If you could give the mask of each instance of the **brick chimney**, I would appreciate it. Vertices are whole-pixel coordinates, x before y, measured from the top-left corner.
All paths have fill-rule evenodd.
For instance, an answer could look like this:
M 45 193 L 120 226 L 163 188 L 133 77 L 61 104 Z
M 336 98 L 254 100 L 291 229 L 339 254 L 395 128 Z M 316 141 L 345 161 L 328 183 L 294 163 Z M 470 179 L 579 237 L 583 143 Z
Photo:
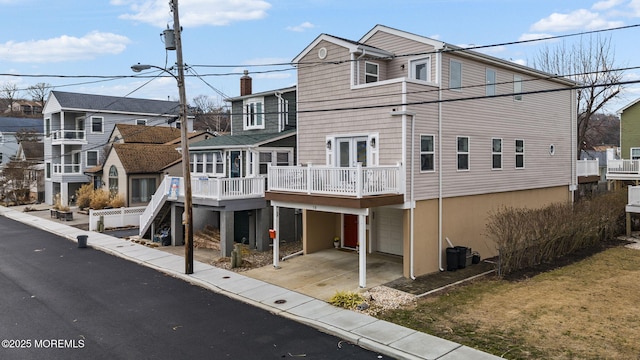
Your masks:
M 252 79 L 248 74 L 248 70 L 244 70 L 244 75 L 241 77 L 240 82 L 240 96 L 251 95 L 252 93 Z

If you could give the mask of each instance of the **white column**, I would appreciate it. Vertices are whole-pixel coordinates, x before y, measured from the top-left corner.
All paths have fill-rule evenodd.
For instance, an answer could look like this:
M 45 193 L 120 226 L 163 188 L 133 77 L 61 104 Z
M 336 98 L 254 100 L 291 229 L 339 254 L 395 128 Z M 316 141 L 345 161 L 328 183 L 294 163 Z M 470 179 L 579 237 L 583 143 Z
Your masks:
M 275 230 L 275 238 L 271 240 L 273 241 L 273 264 L 274 268 L 279 268 L 279 211 L 279 206 L 273 206 L 273 230 Z
M 366 255 L 367 251 L 366 240 L 366 215 L 358 215 L 358 235 L 359 257 L 359 285 L 362 289 L 366 287 Z

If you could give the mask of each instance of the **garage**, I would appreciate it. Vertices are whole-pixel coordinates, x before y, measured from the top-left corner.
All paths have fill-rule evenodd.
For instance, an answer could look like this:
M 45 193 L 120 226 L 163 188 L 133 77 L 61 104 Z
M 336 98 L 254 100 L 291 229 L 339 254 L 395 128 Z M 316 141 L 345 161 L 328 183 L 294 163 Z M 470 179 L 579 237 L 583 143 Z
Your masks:
M 375 209 L 375 243 L 374 250 L 378 252 L 403 256 L 403 210 L 401 209 L 387 208 L 383 207 Z

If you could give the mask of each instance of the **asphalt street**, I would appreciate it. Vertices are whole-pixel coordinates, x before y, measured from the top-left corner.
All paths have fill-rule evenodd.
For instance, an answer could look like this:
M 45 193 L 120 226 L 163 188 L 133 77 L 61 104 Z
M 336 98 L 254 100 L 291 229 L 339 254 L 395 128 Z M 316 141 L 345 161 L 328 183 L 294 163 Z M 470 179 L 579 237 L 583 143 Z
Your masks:
M 276 359 L 296 358 L 313 359 L 380 359 L 384 357 L 306 326 L 166 275 L 157 271 L 90 248 L 81 249 L 73 242 L 0 216 L 0 341 L 0 359 Z

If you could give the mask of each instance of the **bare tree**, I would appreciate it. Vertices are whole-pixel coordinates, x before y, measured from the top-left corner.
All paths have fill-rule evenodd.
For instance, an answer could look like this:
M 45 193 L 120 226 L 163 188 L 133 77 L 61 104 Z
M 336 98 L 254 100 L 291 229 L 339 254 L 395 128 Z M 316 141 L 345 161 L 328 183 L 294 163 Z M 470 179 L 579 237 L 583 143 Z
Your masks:
M 5 101 L 8 107 L 9 112 L 13 112 L 13 108 L 14 104 L 18 98 L 19 89 L 16 83 L 11 82 L 7 82 L 0 86 L 0 92 L 1 96 Z
M 30 188 L 36 179 L 32 175 L 31 167 L 36 163 L 29 161 L 13 159 L 2 168 L 2 181 L 0 181 L 1 190 L 4 196 L 4 201 L 20 204 L 29 202 Z
M 587 38 L 581 38 L 580 42 L 569 46 L 563 43 L 553 48 L 546 47 L 542 49 L 535 59 L 533 66 L 548 73 L 560 75 L 575 81 L 581 88 L 577 90 L 577 144 L 578 148 L 577 155 L 580 156 L 580 151 L 587 143 L 587 135 L 591 127 L 593 115 L 602 110 L 606 103 L 617 96 L 622 89 L 620 82 L 623 76 L 623 70 L 618 70 L 615 64 L 615 56 L 610 37 L 591 36 Z
M 33 101 L 38 102 L 43 107 L 51 88 L 50 84 L 41 82 L 34 85 L 28 87 L 27 89 Z
M 207 130 L 219 132 L 226 132 L 230 131 L 230 117 L 228 111 L 225 111 L 223 106 L 221 106 L 214 101 L 211 97 L 204 95 L 198 95 L 193 99 L 195 114 L 194 129 L 199 130 Z

